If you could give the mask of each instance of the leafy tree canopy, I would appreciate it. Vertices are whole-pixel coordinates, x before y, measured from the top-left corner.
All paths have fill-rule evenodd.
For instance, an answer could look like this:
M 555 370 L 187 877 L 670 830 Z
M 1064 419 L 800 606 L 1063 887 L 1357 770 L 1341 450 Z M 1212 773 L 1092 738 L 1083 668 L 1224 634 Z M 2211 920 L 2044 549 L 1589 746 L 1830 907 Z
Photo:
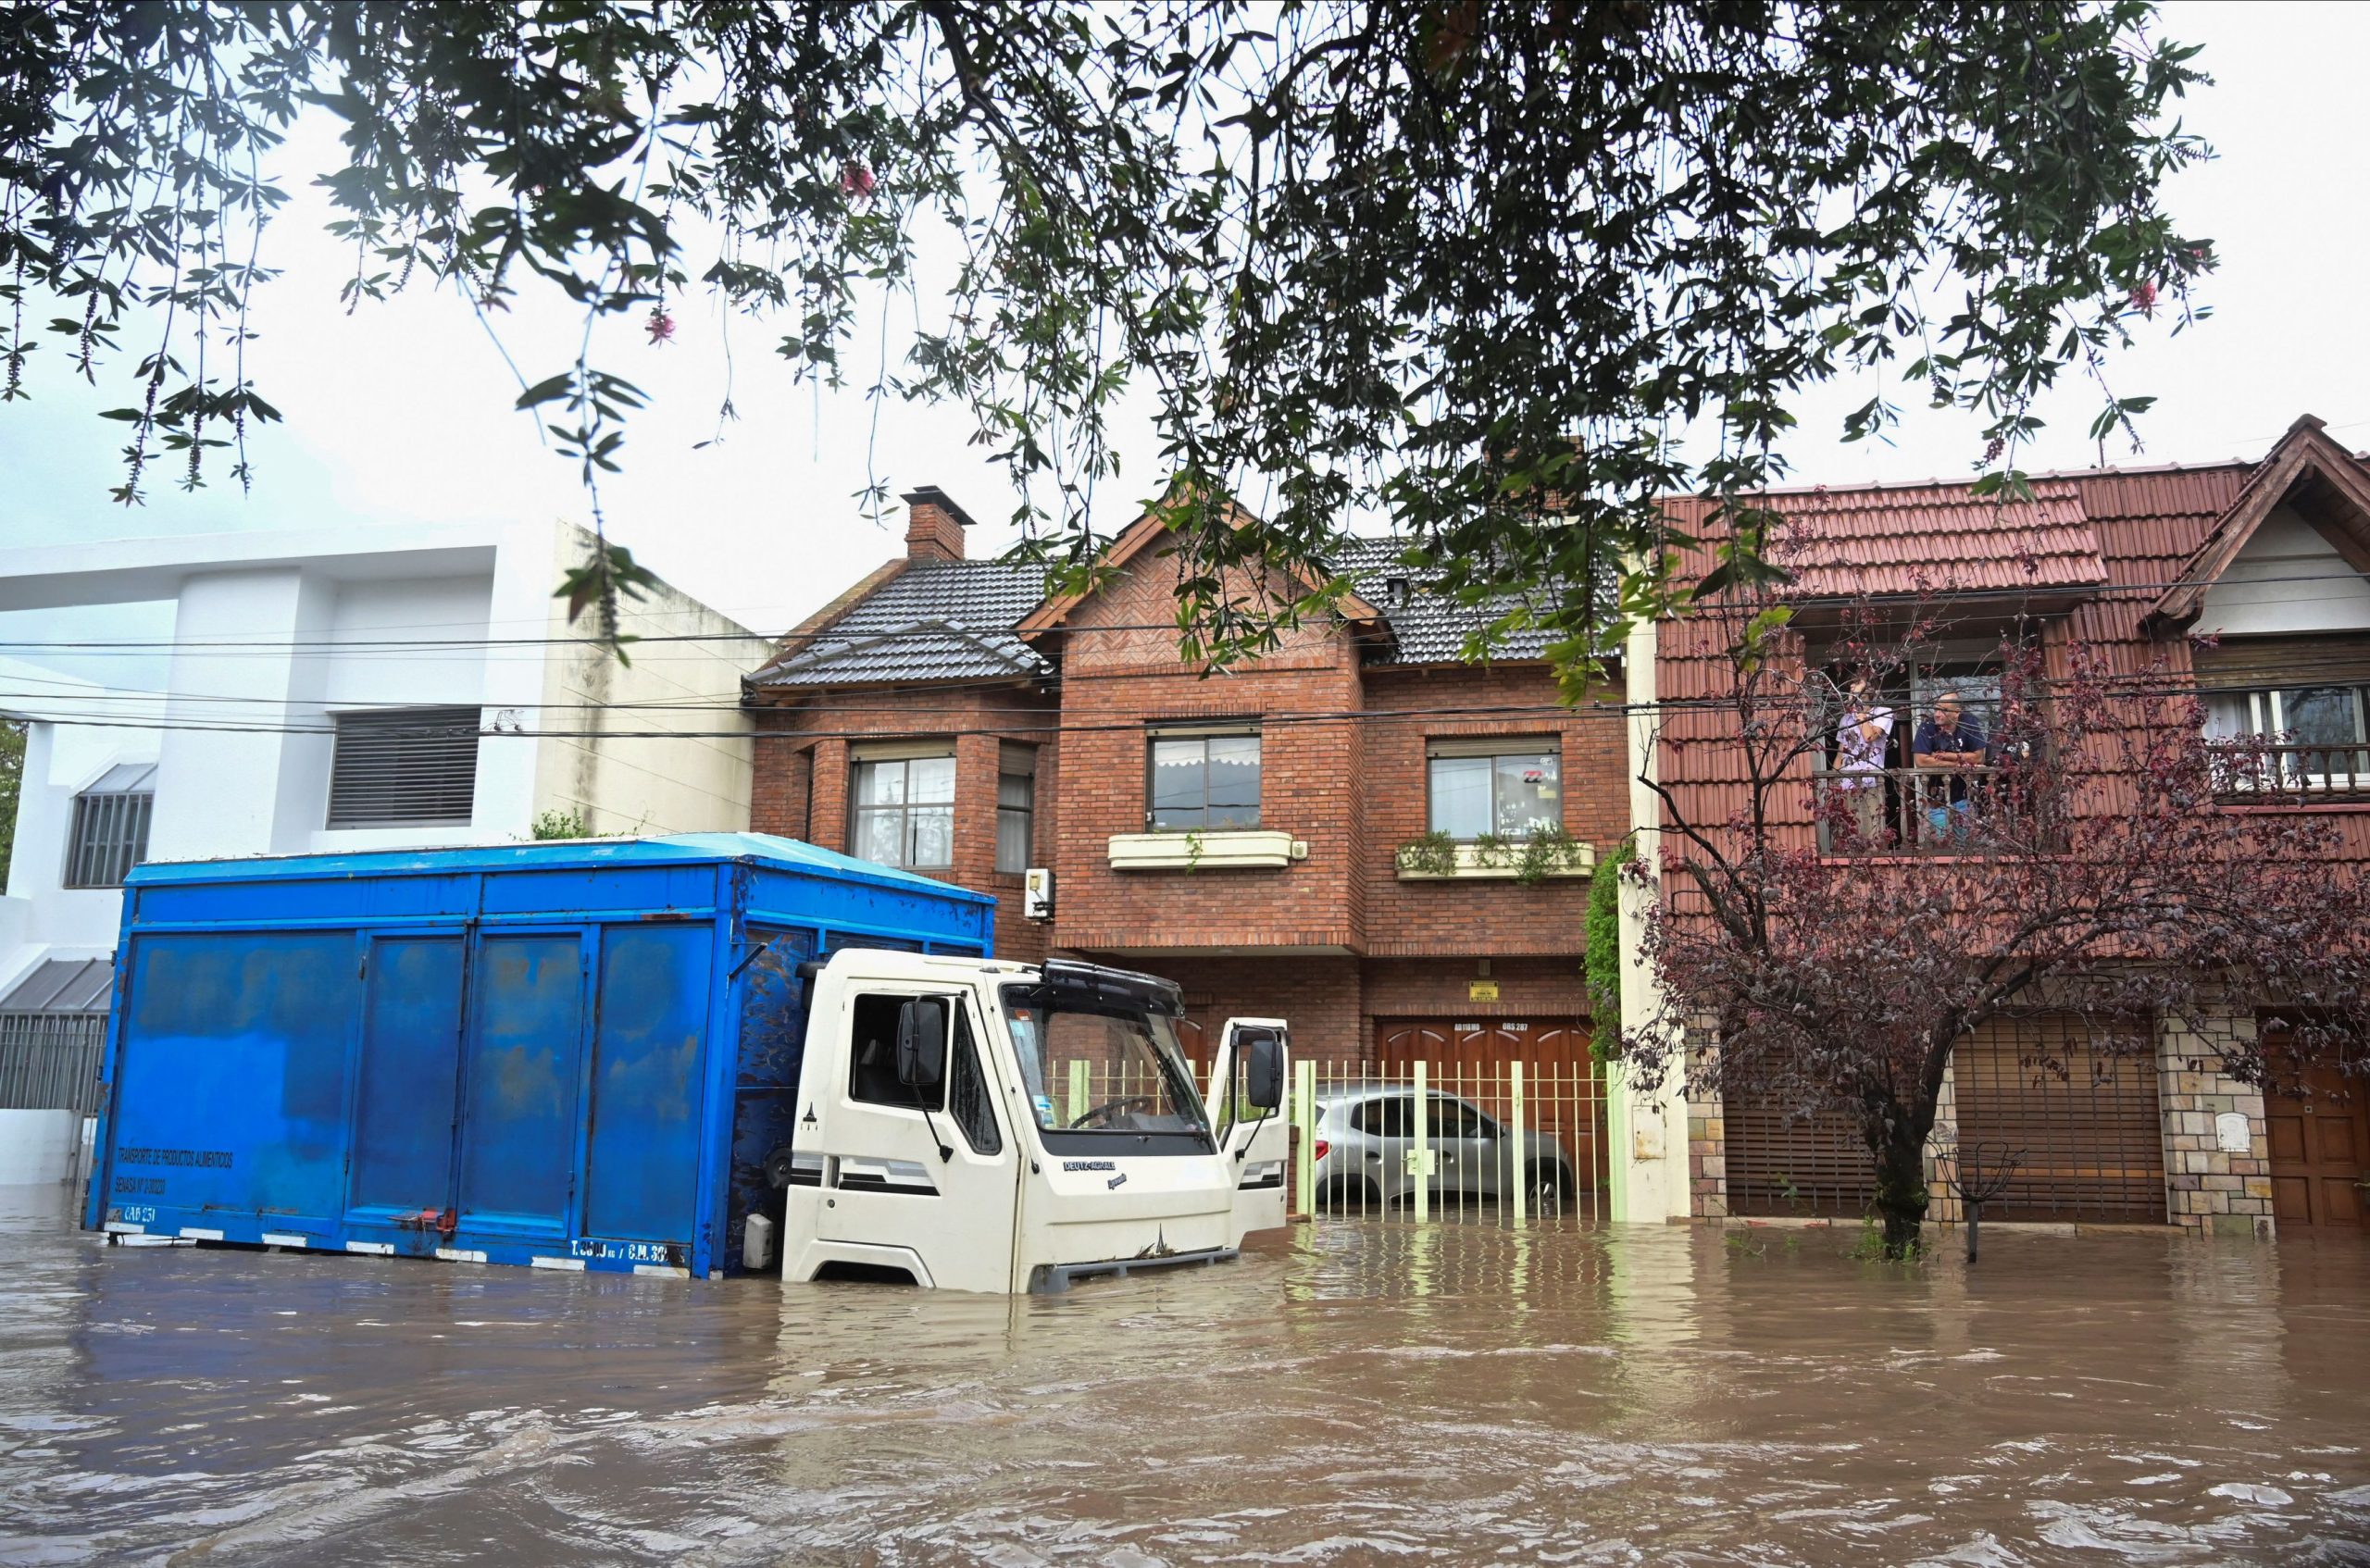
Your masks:
M 1225 568 L 1253 556 L 1321 562 L 1350 515 L 1379 510 L 1473 603 L 1507 590 L 1581 673 L 1635 616 L 1678 602 L 1658 493 L 1750 494 L 1781 471 L 1773 451 L 1804 390 L 1848 368 L 1893 360 L 1914 397 L 1971 410 L 2006 487 L 2037 394 L 2161 312 L 2178 323 L 2211 247 L 2176 231 L 2160 201 L 2166 174 L 2203 150 L 2169 115 L 2199 73 L 2139 0 L 1905 6 L 1884 0 L 1309 0 L 1279 7 L 1215 0 L 665 0 L 504 4 L 58 0 L 0 12 L 0 394 L 22 397 L 45 368 L 127 384 L 121 501 L 137 502 L 161 462 L 190 485 L 224 462 L 244 482 L 246 428 L 274 417 L 244 321 L 250 293 L 272 275 L 263 222 L 287 197 L 264 163 L 297 113 L 319 105 L 343 122 L 343 161 L 319 172 L 356 256 L 347 292 L 368 300 L 432 279 L 478 309 L 555 291 L 588 314 L 638 313 L 663 337 L 679 295 L 705 289 L 773 319 L 795 372 L 838 382 L 865 292 L 913 288 L 917 237 L 944 226 L 962 259 L 952 298 L 921 301 L 891 391 L 965 402 L 1021 488 L 1027 535 L 1074 587 L 1098 543 L 1083 497 L 1114 466 L 1109 419 L 1127 388 L 1148 397 L 1167 468 L 1188 642 L 1223 656 L 1254 651 L 1338 585 L 1292 604 L 1241 601 Z M 587 355 L 525 389 L 598 499 L 641 393 Z M 603 550 L 568 585 L 613 622 L 617 591 L 642 574 Z M 1712 583 L 1767 573 L 1745 526 Z M 2102 387 L 2102 436 L 2145 404 Z M 1893 410 L 1880 398 L 1850 416 L 1848 435 L 1879 430 Z M 1256 521 L 1207 500 L 1230 493 L 1262 498 Z M 1672 439 L 1687 427 L 1717 433 L 1690 457 Z

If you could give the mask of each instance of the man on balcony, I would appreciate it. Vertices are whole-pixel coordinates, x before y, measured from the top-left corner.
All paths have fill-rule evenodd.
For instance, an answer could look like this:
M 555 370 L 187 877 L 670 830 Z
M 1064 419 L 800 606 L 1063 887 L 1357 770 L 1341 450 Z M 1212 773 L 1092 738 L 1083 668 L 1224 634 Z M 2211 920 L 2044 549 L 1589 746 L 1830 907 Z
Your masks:
M 1915 768 L 1941 770 L 1940 777 L 1922 774 L 1916 778 L 1917 797 L 1926 809 L 1931 842 L 1964 841 L 1971 836 L 1973 805 L 1969 772 L 1985 765 L 1988 745 L 1979 727 L 1964 714 L 1956 693 L 1945 692 L 1937 699 L 1930 716 L 1919 725 L 1913 741 L 1913 759 Z

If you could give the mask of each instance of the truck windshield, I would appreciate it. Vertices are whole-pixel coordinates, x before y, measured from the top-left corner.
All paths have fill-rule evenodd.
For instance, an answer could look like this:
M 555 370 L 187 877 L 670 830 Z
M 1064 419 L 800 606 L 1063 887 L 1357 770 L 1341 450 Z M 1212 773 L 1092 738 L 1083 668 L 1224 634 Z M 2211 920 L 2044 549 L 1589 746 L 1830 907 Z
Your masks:
M 1214 1147 L 1170 1019 L 1154 1013 L 1069 997 L 1053 987 L 1012 986 L 1004 989 L 1004 1014 L 1038 1126 L 1049 1148 L 1117 1150 L 1121 1139 L 1129 1152 L 1204 1152 Z

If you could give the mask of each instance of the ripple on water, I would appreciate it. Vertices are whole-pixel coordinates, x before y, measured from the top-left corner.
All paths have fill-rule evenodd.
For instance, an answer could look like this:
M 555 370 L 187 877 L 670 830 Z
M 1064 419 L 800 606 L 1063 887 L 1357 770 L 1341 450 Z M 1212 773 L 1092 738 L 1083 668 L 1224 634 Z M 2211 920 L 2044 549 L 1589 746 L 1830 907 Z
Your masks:
M 1013 1301 L 872 1288 L 551 1277 L 525 1271 L 182 1249 L 108 1250 L 38 1214 L 0 1227 L 0 1562 L 145 1561 L 193 1548 L 224 1562 L 472 1561 L 530 1563 L 1379 1562 L 2047 1563 L 2079 1558 L 2155 1563 L 2369 1562 L 2370 1467 L 2361 1452 L 2370 1266 L 2328 1250 L 2285 1276 L 2278 1249 L 2139 1237 L 1990 1237 L 1979 1275 L 1942 1259 L 1919 1271 L 1871 1271 L 1818 1244 L 1740 1257 L 1715 1236 L 1659 1227 L 1516 1234 L 1481 1225 L 1330 1224 L 1265 1242 L 1235 1267 Z

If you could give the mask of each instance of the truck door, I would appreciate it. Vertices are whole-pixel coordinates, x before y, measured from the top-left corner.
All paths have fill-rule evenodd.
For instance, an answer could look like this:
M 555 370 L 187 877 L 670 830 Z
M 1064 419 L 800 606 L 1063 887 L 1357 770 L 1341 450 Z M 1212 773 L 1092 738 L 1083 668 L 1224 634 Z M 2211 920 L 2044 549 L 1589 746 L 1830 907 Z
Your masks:
M 938 1288 L 1002 1292 L 1011 1290 L 1020 1153 L 1015 1130 L 1004 1124 L 981 1014 L 969 992 L 849 978 L 836 1024 L 842 1050 L 817 1050 L 821 1020 L 810 1031 L 801 1097 L 821 1124 L 810 1132 L 801 1121 L 800 1152 L 822 1157 L 822 1202 L 816 1232 L 821 1243 L 840 1243 L 849 1263 L 886 1256 L 864 1249 L 904 1249 L 917 1256 Z M 899 1071 L 901 1030 L 908 1037 L 909 1050 L 936 1067 L 911 1082 Z
M 1228 1019 L 1213 1061 L 1209 1109 L 1218 1147 L 1235 1183 L 1233 1239 L 1237 1244 L 1246 1232 L 1281 1227 L 1286 1223 L 1290 1135 L 1279 1087 L 1290 1082 L 1288 1027 L 1282 1019 Z M 1272 1082 L 1264 1086 L 1253 1080 L 1263 1061 L 1272 1061 Z

